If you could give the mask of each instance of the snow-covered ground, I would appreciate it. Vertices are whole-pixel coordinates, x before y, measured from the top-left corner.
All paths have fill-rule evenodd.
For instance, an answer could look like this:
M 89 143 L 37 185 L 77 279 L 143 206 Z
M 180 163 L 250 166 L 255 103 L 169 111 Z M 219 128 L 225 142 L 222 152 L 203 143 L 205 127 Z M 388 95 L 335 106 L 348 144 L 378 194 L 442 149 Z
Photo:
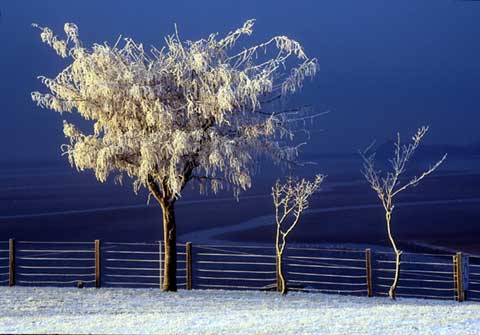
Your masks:
M 156 289 L 79 289 L 67 288 L 1 287 L 0 292 L 0 333 L 91 333 L 186 334 L 336 334 L 452 334 L 459 335 L 480 334 L 480 303 L 403 299 L 393 302 L 385 298 L 352 297 L 309 293 L 291 293 L 285 298 L 273 292 L 219 291 L 181 291 L 177 293 L 163 293 Z

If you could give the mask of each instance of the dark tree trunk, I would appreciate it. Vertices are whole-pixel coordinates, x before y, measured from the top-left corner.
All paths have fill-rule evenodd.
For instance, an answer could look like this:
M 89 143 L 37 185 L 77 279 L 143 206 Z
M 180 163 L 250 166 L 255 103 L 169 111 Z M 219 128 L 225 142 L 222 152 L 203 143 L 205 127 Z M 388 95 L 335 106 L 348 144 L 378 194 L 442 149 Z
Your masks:
M 174 206 L 175 200 L 169 200 L 163 199 L 160 203 L 162 208 L 163 214 L 164 247 L 165 256 L 164 259 L 164 271 L 162 291 L 177 291 L 177 284 L 176 280 L 177 276 L 177 264 L 176 241 L 176 228 Z
M 159 183 L 150 174 L 147 180 L 149 189 L 151 193 L 157 200 L 161 206 L 163 215 L 164 248 L 164 265 L 163 284 L 162 291 L 168 291 L 172 292 L 177 291 L 177 263 L 176 240 L 176 226 L 174 206 L 176 198 L 168 186 L 168 179 L 162 179 Z M 191 178 L 192 172 L 194 167 L 191 163 L 184 172 L 182 189 Z

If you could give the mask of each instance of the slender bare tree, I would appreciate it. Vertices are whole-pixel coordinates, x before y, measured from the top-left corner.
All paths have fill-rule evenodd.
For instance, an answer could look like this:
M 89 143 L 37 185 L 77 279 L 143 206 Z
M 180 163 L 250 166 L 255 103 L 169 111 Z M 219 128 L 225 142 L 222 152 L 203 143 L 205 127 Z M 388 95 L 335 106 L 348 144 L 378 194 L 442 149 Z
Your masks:
M 235 194 L 250 187 L 259 157 L 267 157 L 279 164 L 295 161 L 299 143 L 294 138 L 295 132 L 303 130 L 303 122 L 316 116 L 307 108 L 286 108 L 284 97 L 300 88 L 304 80 L 315 75 L 318 67 L 316 59 L 307 57 L 302 46 L 297 42 L 285 36 L 276 36 L 262 44 L 244 48 L 239 52 L 232 52 L 237 40 L 252 33 L 254 20 L 247 20 L 243 26 L 221 38 L 214 34 L 197 41 L 181 41 L 177 32 L 166 38 L 166 47 L 145 51 L 143 45 L 129 38 L 120 39 L 112 46 L 105 42 L 88 47 L 80 41 L 76 24 L 66 23 L 64 27 L 66 39 L 59 38 L 51 29 L 40 27 L 42 41 L 52 47 L 60 57 L 67 59 L 69 64 L 54 78 L 39 77 L 49 93 L 32 92 L 32 98 L 38 105 L 61 113 L 76 112 L 94 127 L 86 133 L 70 122 L 64 121 L 64 133 L 70 142 L 62 147 L 72 166 L 79 170 L 92 169 L 99 181 L 104 182 L 113 172 L 119 182 L 126 174 L 132 181 L 135 192 L 145 186 L 162 207 L 165 254 L 163 291 L 176 291 L 176 227 L 174 205 L 188 181 L 196 180 L 201 190 L 211 188 L 214 192 L 225 187 L 231 187 Z
M 389 161 L 392 169 L 381 176 L 381 171 L 375 169 L 375 152 L 371 152 L 373 144 L 360 154 L 363 160 L 363 164 L 362 173 L 372 188 L 376 193 L 384 208 L 388 237 L 396 256 L 395 267 L 395 276 L 392 284 L 389 290 L 389 295 L 391 299 L 395 299 L 395 291 L 399 281 L 401 258 L 402 252 L 398 247 L 393 236 L 392 231 L 391 223 L 395 197 L 400 193 L 411 187 L 418 185 L 420 181 L 433 172 L 443 163 L 447 156 L 447 153 L 438 161 L 424 172 L 410 179 L 406 179 L 402 180 L 401 176 L 405 173 L 407 164 L 410 160 L 420 144 L 422 139 L 428 131 L 428 127 L 425 126 L 418 129 L 408 145 L 401 144 L 400 134 L 397 132 L 397 139 L 394 145 L 394 156 Z
M 302 179 L 300 180 L 290 177 L 283 184 L 278 180 L 272 188 L 272 195 L 275 208 L 276 224 L 276 238 L 275 245 L 276 249 L 277 279 L 277 290 L 285 295 L 287 291 L 286 281 L 283 272 L 283 257 L 287 241 L 287 236 L 297 225 L 302 214 L 309 206 L 309 197 L 318 190 L 325 178 L 325 175 L 317 175 L 313 181 Z

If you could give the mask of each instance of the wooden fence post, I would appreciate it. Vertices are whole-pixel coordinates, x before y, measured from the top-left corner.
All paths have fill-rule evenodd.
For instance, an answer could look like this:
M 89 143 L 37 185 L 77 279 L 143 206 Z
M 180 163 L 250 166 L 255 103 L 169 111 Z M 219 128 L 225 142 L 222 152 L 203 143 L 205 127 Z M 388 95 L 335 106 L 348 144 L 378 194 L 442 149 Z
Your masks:
M 163 271 L 162 262 L 162 241 L 159 241 L 159 281 L 160 289 L 162 289 L 163 281 L 163 276 L 162 269 Z
M 9 239 L 9 285 L 10 287 L 15 285 L 15 239 Z
M 366 271 L 367 294 L 368 297 L 372 297 L 373 295 L 372 275 L 371 250 L 372 249 L 369 248 L 365 249 Z
M 187 290 L 191 290 L 192 288 L 192 246 L 191 242 L 187 242 L 186 245 L 186 286 Z
M 95 240 L 95 286 L 96 288 L 100 288 L 101 284 L 101 268 L 100 270 L 101 263 L 101 259 L 100 252 L 101 252 L 100 245 L 100 240 Z
M 460 302 L 464 301 L 464 297 L 463 280 L 463 264 L 462 254 L 461 252 L 457 252 L 455 258 L 455 278 L 456 280 L 455 285 L 457 292 L 457 300 Z

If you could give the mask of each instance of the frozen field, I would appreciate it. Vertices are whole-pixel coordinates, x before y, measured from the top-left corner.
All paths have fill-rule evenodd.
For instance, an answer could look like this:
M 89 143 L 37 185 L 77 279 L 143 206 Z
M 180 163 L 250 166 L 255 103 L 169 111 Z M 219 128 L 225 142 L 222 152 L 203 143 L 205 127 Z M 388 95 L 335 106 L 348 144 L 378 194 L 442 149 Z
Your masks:
M 0 292 L 0 333 L 81 333 L 200 334 L 340 334 L 457 334 L 480 334 L 480 303 L 458 303 L 451 301 L 436 301 L 409 299 L 399 299 L 396 303 L 384 298 L 352 297 L 306 293 L 291 293 L 285 298 L 273 292 L 205 291 L 181 291 L 175 294 L 162 293 L 157 289 L 82 289 L 65 288 L 1 287 Z

